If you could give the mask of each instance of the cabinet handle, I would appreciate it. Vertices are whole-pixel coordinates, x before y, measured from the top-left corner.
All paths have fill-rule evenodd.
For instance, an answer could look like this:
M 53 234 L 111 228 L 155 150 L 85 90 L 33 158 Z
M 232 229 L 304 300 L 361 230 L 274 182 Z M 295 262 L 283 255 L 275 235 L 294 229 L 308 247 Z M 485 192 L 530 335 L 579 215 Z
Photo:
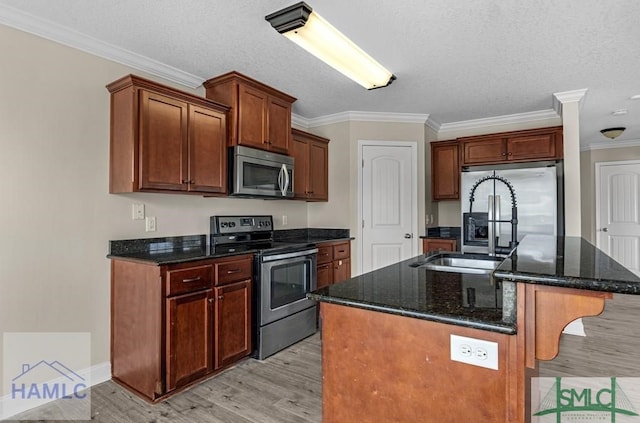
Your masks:
M 182 180 L 182 184 L 195 184 L 195 181 L 191 180 Z
M 318 255 L 324 256 L 328 256 L 330 254 L 326 253 L 323 253 Z
M 220 300 L 223 300 L 224 296 L 222 295 L 218 296 L 219 301 Z
M 212 298 L 211 297 L 208 301 L 210 302 L 208 303 L 213 303 L 214 299 Z
M 196 282 L 201 280 L 201 277 L 196 277 L 194 278 L 184 279 L 183 278 L 182 283 L 187 283 Z
M 240 273 L 241 271 L 241 269 L 231 269 L 233 270 L 228 270 L 227 273 L 228 274 Z
M 343 253 L 347 251 L 345 250 L 338 250 L 339 253 Z

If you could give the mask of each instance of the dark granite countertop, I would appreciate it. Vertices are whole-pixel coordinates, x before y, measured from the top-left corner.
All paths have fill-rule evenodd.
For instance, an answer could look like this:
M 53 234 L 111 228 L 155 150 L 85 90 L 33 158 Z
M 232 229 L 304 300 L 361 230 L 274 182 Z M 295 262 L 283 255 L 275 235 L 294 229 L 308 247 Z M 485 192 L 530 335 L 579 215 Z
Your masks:
M 640 278 L 596 247 L 581 237 L 560 237 L 536 235 L 527 235 L 517 248 L 494 272 L 494 277 L 512 281 L 532 283 L 572 288 L 627 294 L 640 295 Z
M 425 256 L 418 256 L 316 291 L 307 295 L 313 299 L 331 303 L 505 333 L 516 333 L 515 312 L 515 282 L 521 282 L 550 285 L 562 287 L 640 295 L 640 278 L 597 248 L 582 238 L 528 235 L 491 275 L 474 275 L 432 271 L 410 265 L 424 261 Z M 477 300 L 475 310 L 468 307 L 467 288 L 475 288 Z M 496 296 L 494 304 L 489 301 L 492 294 Z
M 192 261 L 255 253 L 258 250 L 248 250 L 233 252 L 219 252 L 207 245 L 207 235 L 192 235 L 188 236 L 165 237 L 109 241 L 109 251 L 106 258 L 132 261 L 155 265 L 163 265 L 183 263 Z M 333 241 L 352 240 L 347 229 L 331 229 L 309 228 L 307 229 L 297 229 L 282 231 L 274 231 L 274 237 L 276 241 L 298 242 L 302 244 L 317 243 Z
M 424 260 L 424 256 L 419 256 L 353 278 L 347 281 L 329 286 L 308 294 L 310 298 L 321 301 L 422 319 L 510 334 L 516 333 L 514 284 L 507 282 L 496 285 L 488 274 L 484 275 L 463 274 L 447 272 L 438 272 L 411 266 Z M 470 308 L 468 296 L 469 289 L 475 289 L 475 306 Z
M 428 238 L 449 239 L 454 239 L 459 240 L 461 235 L 460 227 L 431 227 L 426 229 L 426 234 L 419 237 L 422 239 Z

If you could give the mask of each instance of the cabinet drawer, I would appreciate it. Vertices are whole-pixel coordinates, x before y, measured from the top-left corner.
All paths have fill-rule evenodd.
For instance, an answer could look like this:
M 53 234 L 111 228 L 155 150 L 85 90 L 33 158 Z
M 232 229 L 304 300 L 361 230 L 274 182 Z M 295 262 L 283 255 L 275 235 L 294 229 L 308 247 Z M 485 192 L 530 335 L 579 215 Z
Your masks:
M 329 245 L 321 245 L 323 246 L 318 246 L 317 261 L 318 264 L 322 264 L 327 263 L 333 261 L 333 246 Z
M 168 284 L 167 295 L 170 296 L 181 294 L 211 287 L 211 279 L 212 265 L 202 265 L 204 266 L 191 267 L 182 269 L 170 270 L 167 273 L 167 278 Z
M 245 258 L 217 263 L 215 265 L 215 285 L 218 286 L 233 282 L 240 281 L 252 278 L 252 269 L 253 261 L 251 256 L 245 256 Z
M 333 260 L 345 259 L 350 257 L 350 244 L 349 242 L 345 242 L 343 243 L 337 244 L 333 246 Z

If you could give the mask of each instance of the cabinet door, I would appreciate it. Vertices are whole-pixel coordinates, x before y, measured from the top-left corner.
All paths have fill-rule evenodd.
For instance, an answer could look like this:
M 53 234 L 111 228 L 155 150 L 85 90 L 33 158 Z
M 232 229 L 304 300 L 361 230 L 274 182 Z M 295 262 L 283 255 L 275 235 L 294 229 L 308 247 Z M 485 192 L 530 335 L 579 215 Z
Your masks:
M 263 92 L 244 85 L 239 84 L 237 120 L 237 140 L 238 144 L 256 148 L 265 149 L 266 147 L 265 140 L 267 124 L 267 118 L 266 113 L 268 96 Z
M 226 366 L 251 353 L 252 346 L 251 337 L 251 279 L 215 288 L 216 304 L 215 335 L 215 369 Z
M 350 258 L 345 259 L 337 260 L 334 261 L 333 283 L 338 283 L 347 280 L 351 278 Z
M 508 160 L 529 160 L 552 159 L 556 158 L 556 143 L 554 134 L 543 134 L 539 135 L 534 135 L 515 137 L 511 137 L 507 139 L 507 156 Z
M 285 154 L 289 152 L 291 132 L 291 106 L 288 102 L 275 98 L 269 97 L 267 101 L 267 126 L 268 128 L 266 140 L 268 144 L 268 148 L 273 151 Z
M 431 144 L 431 157 L 432 199 L 435 201 L 440 200 L 459 199 L 459 179 L 460 175 L 459 158 L 459 144 L 456 142 L 438 142 Z
M 175 389 L 205 375 L 212 370 L 211 349 L 212 343 L 211 336 L 212 332 L 211 319 L 212 315 L 211 310 L 212 304 L 211 289 L 167 299 L 166 369 L 166 375 L 167 391 Z
M 317 201 L 328 201 L 328 144 L 319 142 L 311 142 L 309 145 L 309 158 L 308 167 L 309 171 L 308 182 L 309 189 L 308 198 Z
M 423 239 L 423 252 L 426 253 L 430 251 L 436 251 L 440 250 L 449 251 L 456 251 L 456 240 L 438 239 Z
M 332 263 L 327 263 L 323 264 L 317 264 L 317 288 L 319 289 L 327 286 L 333 283 L 333 274 Z
M 487 163 L 495 163 L 507 160 L 506 159 L 505 142 L 502 137 L 497 137 L 484 140 L 476 140 L 462 141 L 463 165 L 469 165 Z
M 140 176 L 140 189 L 187 190 L 187 123 L 188 116 L 187 103 L 148 91 L 140 90 L 140 150 L 139 155 L 141 159 Z
M 309 143 L 306 141 L 294 136 L 291 142 L 289 153 L 294 159 L 294 178 L 293 182 L 294 194 L 294 198 L 301 199 L 306 199 L 308 190 L 309 148 Z
M 217 111 L 198 106 L 190 105 L 189 109 L 188 158 L 189 156 L 188 186 L 190 191 L 218 193 L 226 193 L 227 187 L 226 119 L 226 115 Z

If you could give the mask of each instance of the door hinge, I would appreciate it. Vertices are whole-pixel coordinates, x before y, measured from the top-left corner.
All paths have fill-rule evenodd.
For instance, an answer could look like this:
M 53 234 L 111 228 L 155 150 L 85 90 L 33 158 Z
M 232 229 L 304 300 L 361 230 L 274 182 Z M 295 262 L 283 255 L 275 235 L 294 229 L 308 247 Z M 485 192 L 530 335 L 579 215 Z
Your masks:
M 365 166 L 365 161 L 366 160 L 362 159 L 362 168 L 366 167 Z
M 362 220 L 362 228 L 365 228 L 365 222 L 366 221 Z

